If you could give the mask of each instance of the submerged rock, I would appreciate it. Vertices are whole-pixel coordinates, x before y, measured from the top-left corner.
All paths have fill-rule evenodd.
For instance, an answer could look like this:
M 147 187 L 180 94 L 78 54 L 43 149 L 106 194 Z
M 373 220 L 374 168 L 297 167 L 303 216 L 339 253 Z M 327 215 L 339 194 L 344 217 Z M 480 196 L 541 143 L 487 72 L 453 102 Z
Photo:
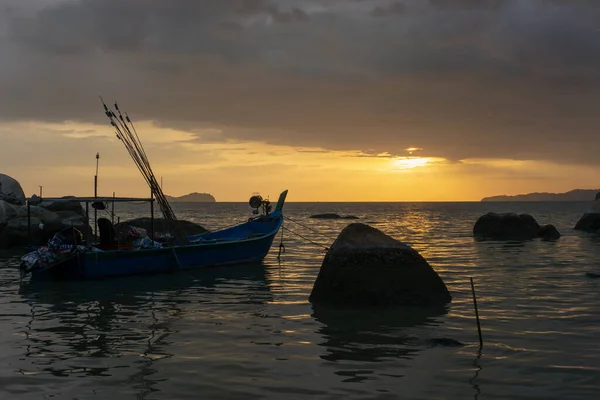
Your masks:
M 322 214 L 316 214 L 311 216 L 310 218 L 321 219 L 359 219 L 358 217 L 351 215 L 342 216 L 338 214 L 334 213 L 324 213 Z
M 561 235 L 553 225 L 546 225 L 541 227 L 537 221 L 529 214 L 504 213 L 496 213 L 490 212 L 480 217 L 476 222 L 473 229 L 474 236 L 481 238 L 505 240 L 524 240 L 538 238 L 549 239 L 558 239 Z
M 465 344 L 461 342 L 451 338 L 440 337 L 442 338 L 432 338 L 428 340 L 428 344 L 432 347 L 461 347 Z
M 345 227 L 327 252 L 309 299 L 313 303 L 341 306 L 383 306 L 406 305 L 428 306 L 449 303 L 451 296 L 443 281 L 428 263 L 416 250 L 376 229 L 364 224 L 354 223 Z

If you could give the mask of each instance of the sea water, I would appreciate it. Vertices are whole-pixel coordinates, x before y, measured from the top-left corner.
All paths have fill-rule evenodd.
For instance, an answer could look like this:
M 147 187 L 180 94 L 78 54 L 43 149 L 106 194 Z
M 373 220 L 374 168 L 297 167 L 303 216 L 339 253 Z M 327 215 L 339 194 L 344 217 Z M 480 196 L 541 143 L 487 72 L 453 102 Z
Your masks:
M 277 258 L 280 234 L 264 263 L 145 277 L 129 277 L 94 281 L 33 284 L 19 281 L 19 253 L 2 253 L 0 260 L 0 399 L 466 399 L 596 399 L 600 394 L 600 281 L 585 274 L 600 273 L 600 237 L 574 231 L 573 227 L 588 205 L 584 203 L 288 203 L 284 208 L 289 219 L 282 234 L 286 252 Z M 307 301 L 324 255 L 323 251 L 350 220 L 312 220 L 309 215 L 325 212 L 351 215 L 414 247 L 428 260 L 450 289 L 454 300 L 446 309 L 434 313 L 400 309 L 331 311 L 315 308 Z M 563 235 L 558 241 L 478 242 L 472 238 L 472 227 L 479 216 L 489 211 L 530 212 L 541 224 L 553 223 Z M 241 222 L 249 216 L 245 203 L 214 203 L 210 204 L 173 204 L 177 215 L 214 229 Z M 484 345 L 480 352 L 469 279 L 475 280 Z M 145 206 L 127 205 L 118 210 L 122 218 L 149 215 Z M 449 338 L 465 344 L 460 347 L 438 346 L 430 339 Z

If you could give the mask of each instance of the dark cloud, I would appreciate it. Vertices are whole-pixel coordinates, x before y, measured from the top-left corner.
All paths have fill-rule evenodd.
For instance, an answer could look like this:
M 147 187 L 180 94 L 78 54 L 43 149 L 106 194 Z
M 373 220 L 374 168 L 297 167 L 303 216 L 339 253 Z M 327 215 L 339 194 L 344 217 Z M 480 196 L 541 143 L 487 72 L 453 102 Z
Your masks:
M 199 141 L 242 140 L 346 150 L 405 155 L 406 147 L 424 148 L 420 155 L 454 159 L 496 157 L 598 164 L 594 148 L 600 116 L 596 109 L 600 96 L 600 9 L 595 2 L 522 1 L 389 1 L 245 0 L 218 1 L 150 0 L 121 1 L 67 0 L 27 12 L 26 6 L 0 16 L 0 74 L 0 118 L 7 120 L 79 120 L 105 123 L 96 95 L 116 97 L 135 119 L 153 119 L 163 125 L 198 132 Z M 375 9 L 381 16 L 402 12 L 404 18 L 372 18 Z
M 447 10 L 452 9 L 499 9 L 506 5 L 511 0 L 429 0 L 429 4 L 434 7 Z
M 232 0 L 224 1 L 202 0 L 132 0 L 125 2 L 114 0 L 99 1 L 93 0 L 74 0 L 47 7 L 32 16 L 14 19 L 10 29 L 11 38 L 20 43 L 36 47 L 47 52 L 88 53 L 99 49 L 105 51 L 149 52 L 166 51 L 219 54 L 219 48 L 230 48 L 234 51 L 240 51 L 242 46 L 236 46 L 234 42 L 241 39 L 237 34 L 242 31 L 240 22 L 265 15 L 280 23 L 307 21 L 309 16 L 297 6 L 287 11 L 271 0 Z
M 272 16 L 276 22 L 286 23 L 293 22 L 304 22 L 309 20 L 308 14 L 302 10 L 294 7 L 291 11 L 285 12 L 278 10 L 280 9 L 274 8 L 271 12 Z
M 371 11 L 371 15 L 375 17 L 384 17 L 394 15 L 399 15 L 405 13 L 407 7 L 403 3 L 399 2 L 393 2 L 388 5 L 384 6 L 378 5 Z

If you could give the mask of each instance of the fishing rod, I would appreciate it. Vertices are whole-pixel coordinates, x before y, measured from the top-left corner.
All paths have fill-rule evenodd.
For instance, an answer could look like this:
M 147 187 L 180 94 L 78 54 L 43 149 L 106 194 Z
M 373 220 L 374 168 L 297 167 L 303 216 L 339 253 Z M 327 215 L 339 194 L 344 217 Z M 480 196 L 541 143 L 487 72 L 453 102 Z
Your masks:
M 141 144 L 141 141 L 135 140 L 130 130 L 124 120 L 121 113 L 117 121 L 124 131 L 120 131 L 121 137 L 122 140 L 150 186 L 153 193 L 156 194 L 157 200 L 165 206 L 165 217 L 168 219 L 176 219 L 175 215 L 167 204 L 163 204 L 165 199 L 157 189 L 158 188 L 158 184 L 150 166 L 149 162 Z M 115 103 L 116 109 L 118 109 L 118 105 Z
M 129 136 L 125 133 L 126 127 L 117 117 L 112 110 L 110 110 L 105 106 L 107 111 L 106 112 L 110 120 L 111 124 L 115 129 L 117 134 L 117 138 L 122 141 L 128 152 L 134 161 L 136 165 L 153 191 L 153 186 L 152 182 L 148 168 L 148 164 L 140 158 L 140 155 L 136 151 L 134 143 L 131 141 Z
M 146 155 L 140 140 L 135 138 L 121 114 L 119 119 L 115 113 L 107 107 L 108 111 L 107 115 L 111 121 L 111 125 L 113 125 L 117 131 L 117 136 L 124 144 L 130 155 L 138 167 L 144 177 L 163 212 L 163 215 L 167 221 L 176 221 L 176 217 L 164 195 L 160 189 L 156 179 L 153 173 Z M 178 238 L 183 238 L 184 235 L 177 234 Z M 115 104 L 115 109 L 118 109 L 118 104 Z M 177 231 L 178 224 L 174 224 Z
M 117 138 L 123 142 L 131 157 L 133 158 L 136 165 L 152 189 L 153 189 L 154 183 L 152 179 L 152 171 L 147 158 L 140 154 L 141 150 L 140 146 L 141 142 L 138 137 L 137 144 L 122 117 L 118 118 L 112 110 L 109 110 L 107 106 L 103 103 L 105 107 L 107 115 L 111 121 L 111 125 L 117 130 Z M 127 134 L 123 133 L 127 131 Z
M 126 137 L 117 123 L 115 123 L 116 116 L 113 114 L 106 107 L 106 114 L 109 118 L 112 126 L 116 129 L 116 137 L 124 143 L 126 149 L 132 158 L 148 184 L 151 185 L 151 182 L 147 178 L 147 172 L 142 164 L 140 163 L 138 155 L 135 152 L 132 145 L 128 141 Z
M 128 129 L 127 125 L 124 122 L 122 117 L 118 118 L 115 113 L 106 106 L 103 102 L 105 108 L 106 114 L 111 121 L 111 125 L 117 130 L 117 138 L 123 141 L 134 160 L 139 167 L 144 168 L 140 171 L 143 173 L 144 177 L 148 176 L 149 172 L 147 168 L 149 165 L 147 159 L 142 162 L 140 160 L 139 154 L 132 150 L 136 147 L 135 144 L 128 140 L 129 136 L 124 134 L 123 131 L 127 131 Z
M 129 128 L 127 123 L 126 123 L 120 110 L 117 103 L 115 101 L 114 105 L 119 115 L 120 122 L 123 126 L 127 132 L 129 137 L 130 137 L 136 150 L 144 164 L 147 167 L 150 174 L 152 173 L 149 162 L 142 144 L 138 137 L 136 132 L 135 139 Z M 132 121 L 128 117 L 128 122 Z
M 109 119 L 111 125 L 115 129 L 117 138 L 123 143 L 126 149 L 149 186 L 153 195 L 159 204 L 165 220 L 172 223 L 175 233 L 176 238 L 182 243 L 186 242 L 185 236 L 180 225 L 177 220 L 176 216 L 164 194 L 153 172 L 145 150 L 130 118 L 126 112 L 124 117 L 115 101 L 114 107 L 117 113 L 107 106 L 100 96 L 106 115 Z
M 118 107 L 118 103 L 115 103 L 115 108 L 119 114 L 119 118 L 121 123 L 124 127 L 136 151 L 134 153 L 139 159 L 140 164 L 145 167 L 146 175 L 150 178 L 149 181 L 154 192 L 160 194 L 163 192 L 158 190 L 159 185 L 154 174 L 152 170 L 144 148 L 139 137 L 134 129 L 135 134 L 135 138 L 124 119 L 122 114 Z M 131 123 L 131 120 L 126 113 L 126 119 L 128 123 Z M 159 200 L 163 200 L 163 197 L 164 196 L 159 196 Z M 174 213 L 173 214 L 173 218 L 176 219 Z M 166 197 L 164 199 L 166 202 Z

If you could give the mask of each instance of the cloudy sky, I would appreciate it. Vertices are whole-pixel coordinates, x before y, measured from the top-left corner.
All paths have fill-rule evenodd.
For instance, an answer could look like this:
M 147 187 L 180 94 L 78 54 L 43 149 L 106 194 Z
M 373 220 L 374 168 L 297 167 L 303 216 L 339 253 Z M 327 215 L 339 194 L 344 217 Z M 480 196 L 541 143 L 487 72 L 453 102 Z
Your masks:
M 243 201 L 256 191 L 274 197 L 283 189 L 290 189 L 290 201 L 352 201 L 477 200 L 487 195 L 600 187 L 600 0 L 127 0 L 1 0 L 0 5 L 0 171 L 19 179 L 28 195 L 43 185 L 45 195 L 91 195 L 96 152 L 100 152 L 100 194 L 146 195 L 145 183 L 106 121 L 97 95 L 119 103 L 135 121 L 156 175 L 164 177 L 165 193 L 179 195 L 194 191 L 211 193 L 220 201 Z

